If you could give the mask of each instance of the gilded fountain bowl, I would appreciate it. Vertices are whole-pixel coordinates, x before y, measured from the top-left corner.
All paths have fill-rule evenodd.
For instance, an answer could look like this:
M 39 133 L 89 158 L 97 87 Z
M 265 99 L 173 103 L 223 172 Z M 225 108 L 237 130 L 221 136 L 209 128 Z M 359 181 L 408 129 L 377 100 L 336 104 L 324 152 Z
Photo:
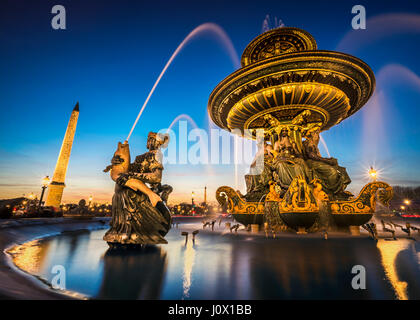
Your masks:
M 295 28 L 279 28 L 267 32 L 259 36 L 251 42 L 245 50 L 241 60 L 243 67 L 234 72 L 226 78 L 214 89 L 209 98 L 208 111 L 215 124 L 224 129 L 243 135 L 245 129 L 269 128 L 270 124 L 264 119 L 265 115 L 269 114 L 280 121 L 289 121 L 295 117 L 304 110 L 311 110 L 311 115 L 308 121 L 322 123 L 322 130 L 326 130 L 358 111 L 369 99 L 375 89 L 375 77 L 369 66 L 361 60 L 353 56 L 343 53 L 316 49 L 316 42 L 310 34 L 303 30 Z

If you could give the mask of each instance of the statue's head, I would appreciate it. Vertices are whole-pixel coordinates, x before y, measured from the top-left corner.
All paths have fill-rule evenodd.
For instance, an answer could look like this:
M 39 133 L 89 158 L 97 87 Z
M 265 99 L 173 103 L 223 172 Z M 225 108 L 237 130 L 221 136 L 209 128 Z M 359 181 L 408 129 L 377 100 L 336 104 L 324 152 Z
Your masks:
M 307 129 L 305 133 L 305 135 L 307 138 L 316 137 L 320 134 L 321 130 L 321 123 L 312 123 Z
M 160 148 L 166 148 L 169 142 L 169 134 L 165 134 L 152 132 L 149 132 L 147 142 L 147 149 L 152 150 L 156 150 Z
M 280 136 L 283 137 L 288 136 L 288 129 L 285 127 L 283 127 L 280 131 Z

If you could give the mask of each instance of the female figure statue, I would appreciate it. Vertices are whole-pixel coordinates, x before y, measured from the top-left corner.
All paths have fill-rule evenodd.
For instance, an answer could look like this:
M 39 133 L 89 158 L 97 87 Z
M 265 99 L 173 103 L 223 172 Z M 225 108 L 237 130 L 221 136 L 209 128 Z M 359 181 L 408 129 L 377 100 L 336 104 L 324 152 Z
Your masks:
M 272 149 L 271 145 L 266 144 L 264 140 L 258 143 L 258 150 L 250 167 L 249 174 L 245 175 L 245 179 L 247 188 L 247 193 L 245 197 L 247 201 L 260 201 L 263 195 L 267 194 L 269 191 L 269 183 L 272 179 L 271 165 L 273 157 L 272 154 Z
M 313 178 L 312 171 L 308 167 L 297 149 L 296 144 L 290 140 L 287 127 L 283 127 L 280 131 L 278 141 L 275 142 L 274 149 L 275 157 L 273 161 L 273 175 L 276 182 L 283 190 L 287 190 L 294 178 L 299 176 L 304 177 L 308 184 Z
M 316 125 L 309 128 L 305 135 L 306 139 L 303 143 L 303 145 L 306 161 L 309 167 L 314 171 L 314 175 L 318 177 L 325 192 L 327 192 L 334 199 L 346 199 L 352 195 L 344 190 L 351 181 L 344 167 L 339 167 L 336 158 L 323 158 L 319 152 L 318 145 L 320 138 L 320 126 Z
M 168 144 L 169 136 L 150 132 L 147 141 L 147 147 L 149 151 L 142 155 L 137 157 L 135 162 L 130 165 L 129 143 L 119 144 L 110 165 L 104 171 L 111 171 L 111 178 L 116 182 L 114 195 L 112 201 L 112 214 L 111 227 L 103 238 L 110 246 L 127 245 L 135 245 L 167 243 L 164 237 L 170 229 L 171 223 L 170 213 L 162 199 L 166 200 L 172 188 L 166 185 L 162 186 L 161 182 L 163 166 L 161 162 L 162 156 L 160 149 Z

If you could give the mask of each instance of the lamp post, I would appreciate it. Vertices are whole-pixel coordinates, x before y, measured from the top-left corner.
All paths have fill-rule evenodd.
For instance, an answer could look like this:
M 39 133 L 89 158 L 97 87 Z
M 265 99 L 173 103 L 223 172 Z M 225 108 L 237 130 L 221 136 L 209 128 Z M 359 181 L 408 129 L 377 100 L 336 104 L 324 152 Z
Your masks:
M 49 176 L 45 176 L 42 180 L 42 190 L 39 203 L 38 206 L 41 207 L 43 198 L 45 191 L 45 190 L 48 186 L 50 182 Z
M 192 207 L 191 212 L 194 217 L 195 214 L 195 205 L 194 201 L 195 193 L 193 190 L 191 195 L 192 199 Z
M 91 207 L 91 205 L 93 198 L 91 194 L 89 197 L 89 207 Z
M 409 207 L 411 203 L 411 200 L 407 199 L 406 200 L 405 198 L 404 203 L 406 206 L 407 208 L 407 212 L 409 209 Z

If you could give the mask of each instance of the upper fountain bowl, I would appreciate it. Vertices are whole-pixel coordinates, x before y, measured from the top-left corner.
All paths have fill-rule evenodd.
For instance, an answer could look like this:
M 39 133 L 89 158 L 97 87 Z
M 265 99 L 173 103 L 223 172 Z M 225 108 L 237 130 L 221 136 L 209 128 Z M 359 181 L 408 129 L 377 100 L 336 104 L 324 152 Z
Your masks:
M 369 66 L 361 60 L 350 55 L 333 51 L 317 50 L 316 40 L 306 31 L 296 28 L 286 28 L 282 27 L 265 32 L 260 35 L 249 44 L 244 51 L 241 59 L 242 67 L 223 80 L 211 93 L 208 104 L 208 111 L 212 119 L 219 127 L 231 131 L 237 129 L 243 134 L 245 129 L 269 128 L 270 124 L 264 118 L 265 114 L 270 114 L 281 122 L 287 122 L 291 120 L 304 110 L 309 110 L 311 115 L 306 121 L 322 123 L 322 130 L 328 129 L 358 111 L 370 99 L 375 87 L 375 77 Z

